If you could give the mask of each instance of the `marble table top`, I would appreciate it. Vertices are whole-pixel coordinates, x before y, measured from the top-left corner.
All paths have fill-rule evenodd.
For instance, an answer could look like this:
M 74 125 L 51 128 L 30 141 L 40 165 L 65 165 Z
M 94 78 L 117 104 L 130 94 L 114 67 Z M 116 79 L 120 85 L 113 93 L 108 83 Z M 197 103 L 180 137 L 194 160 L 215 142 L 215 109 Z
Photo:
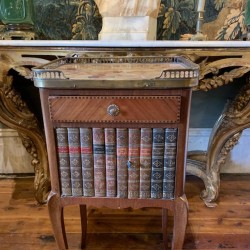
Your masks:
M 11 48 L 12 47 L 58 47 L 56 48 L 65 47 L 73 47 L 78 48 L 82 47 L 103 48 L 231 48 L 229 47 L 236 48 L 250 48 L 250 41 L 131 41 L 125 40 L 115 41 L 83 40 L 23 40 L 0 40 L 0 48 L 2 47 L 6 48 L 7 47 Z

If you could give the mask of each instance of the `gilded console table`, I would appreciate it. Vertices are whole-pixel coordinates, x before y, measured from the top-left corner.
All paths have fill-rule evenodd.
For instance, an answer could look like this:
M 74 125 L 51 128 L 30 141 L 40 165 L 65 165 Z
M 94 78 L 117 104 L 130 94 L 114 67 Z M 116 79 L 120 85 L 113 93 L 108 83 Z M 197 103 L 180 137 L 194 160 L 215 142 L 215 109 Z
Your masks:
M 195 90 L 206 91 L 231 83 L 236 79 L 247 75 L 250 70 L 250 42 L 246 41 L 218 42 L 202 41 L 147 41 L 139 43 L 135 43 L 127 41 L 122 42 L 80 41 L 16 41 L 0 41 L 0 122 L 18 131 L 27 150 L 31 154 L 33 159 L 31 163 L 34 167 L 35 175 L 34 187 L 35 191 L 35 197 L 39 203 L 45 202 L 50 188 L 50 180 L 44 134 L 35 116 L 29 109 L 17 91 L 13 88 L 12 77 L 8 75 L 9 69 L 14 69 L 26 78 L 32 78 L 30 67 L 43 64 L 53 59 L 78 51 L 94 51 L 101 57 L 110 47 L 116 53 L 133 55 L 138 54 L 153 55 L 157 54 L 164 55 L 182 55 L 200 65 L 200 78 L 199 85 Z M 220 169 L 230 151 L 238 141 L 243 130 L 250 127 L 250 85 L 246 84 L 234 100 L 226 106 L 224 111 L 214 126 L 210 139 L 207 151 L 201 151 L 189 152 L 187 163 L 187 172 L 195 175 L 201 178 L 205 185 L 205 189 L 201 195 L 207 206 L 214 206 L 219 193 L 220 181 Z

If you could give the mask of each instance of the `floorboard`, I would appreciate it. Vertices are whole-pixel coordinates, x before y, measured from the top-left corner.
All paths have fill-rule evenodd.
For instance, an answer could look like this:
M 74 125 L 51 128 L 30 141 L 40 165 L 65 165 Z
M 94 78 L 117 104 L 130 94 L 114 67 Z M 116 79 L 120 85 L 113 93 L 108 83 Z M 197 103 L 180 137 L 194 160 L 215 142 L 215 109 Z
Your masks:
M 205 250 L 220 249 L 237 249 L 241 250 L 250 249 L 250 175 L 222 175 L 220 195 L 218 202 L 218 206 L 214 208 L 207 208 L 199 197 L 200 193 L 204 187 L 202 181 L 195 177 L 188 176 L 186 186 L 186 192 L 189 203 L 189 217 L 184 246 L 184 249 L 188 250 L 201 249 Z M 47 206 L 37 204 L 33 195 L 33 177 L 0 179 L 0 250 L 57 250 L 49 219 Z M 153 250 L 162 250 L 163 246 L 161 230 L 161 209 L 148 208 L 137 210 L 128 209 L 114 210 L 106 208 L 100 208 L 88 207 L 88 234 L 86 250 L 138 250 L 142 249 Z M 70 250 L 80 250 L 80 231 L 79 210 L 78 206 L 74 206 L 65 208 L 65 221 Z M 172 217 L 170 217 L 169 230 L 171 230 L 172 224 Z

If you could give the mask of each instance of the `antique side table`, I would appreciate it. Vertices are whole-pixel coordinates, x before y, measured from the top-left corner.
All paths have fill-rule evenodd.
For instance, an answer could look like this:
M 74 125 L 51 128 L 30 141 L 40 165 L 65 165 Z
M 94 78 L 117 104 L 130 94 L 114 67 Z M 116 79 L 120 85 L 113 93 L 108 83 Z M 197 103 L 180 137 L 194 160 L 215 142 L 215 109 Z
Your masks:
M 172 249 L 181 249 L 183 244 L 187 222 L 188 206 L 184 191 L 185 177 L 187 136 L 192 88 L 198 85 L 199 69 L 197 65 L 182 57 L 150 56 L 134 56 L 106 51 L 102 53 L 74 53 L 70 55 L 33 69 L 33 77 L 35 85 L 39 88 L 42 105 L 52 188 L 48 200 L 49 213 L 59 250 L 68 248 L 64 225 L 63 208 L 69 205 L 80 205 L 82 228 L 82 248 L 85 244 L 87 228 L 86 206 L 118 208 L 126 208 L 159 207 L 163 210 L 162 223 L 164 244 L 167 249 L 167 210 L 173 211 L 174 219 Z

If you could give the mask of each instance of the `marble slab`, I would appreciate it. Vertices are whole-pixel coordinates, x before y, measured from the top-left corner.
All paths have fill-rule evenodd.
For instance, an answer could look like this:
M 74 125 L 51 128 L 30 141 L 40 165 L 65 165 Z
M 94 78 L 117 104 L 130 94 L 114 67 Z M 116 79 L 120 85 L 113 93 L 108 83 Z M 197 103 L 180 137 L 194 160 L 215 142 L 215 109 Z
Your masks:
M 98 7 L 99 11 L 103 18 L 104 17 L 133 16 L 148 16 L 152 17 L 157 18 L 160 4 L 160 0 L 94 0 Z
M 99 40 L 105 41 L 120 40 L 129 40 L 138 41 L 149 40 L 153 40 L 157 39 L 154 37 L 157 35 L 147 32 L 101 32 L 98 36 Z
M 157 26 L 157 18 L 160 5 L 160 0 L 95 0 L 96 3 L 102 16 L 102 20 L 103 24 L 102 29 L 98 36 L 99 41 L 100 40 L 156 40 Z
M 154 18 L 147 16 L 143 16 L 145 17 L 107 17 L 103 18 L 103 24 L 102 33 L 107 32 L 116 32 L 120 33 L 125 32 L 146 32 L 150 33 L 150 31 L 155 30 L 155 28 L 157 24 L 157 20 Z
M 9 49 L 17 51 L 17 50 L 26 51 L 32 51 L 32 47 L 38 49 L 44 47 L 47 51 L 57 47 L 64 48 L 66 52 L 68 47 L 74 50 L 85 48 L 123 48 L 157 48 L 184 49 L 188 48 L 192 49 L 197 50 L 205 48 L 212 49 L 218 49 L 227 50 L 231 48 L 240 49 L 246 49 L 250 48 L 250 41 L 183 41 L 179 40 L 173 41 L 163 40 L 149 41 L 140 41 L 140 44 L 136 41 L 124 40 L 121 39 L 120 41 L 112 41 L 90 40 L 0 40 L 0 50 L 5 52 Z M 65 55 L 65 53 L 62 54 Z
M 98 36 L 99 40 L 156 40 L 156 35 L 157 19 L 147 16 L 143 17 L 104 17 L 103 20 L 103 27 L 101 31 Z

